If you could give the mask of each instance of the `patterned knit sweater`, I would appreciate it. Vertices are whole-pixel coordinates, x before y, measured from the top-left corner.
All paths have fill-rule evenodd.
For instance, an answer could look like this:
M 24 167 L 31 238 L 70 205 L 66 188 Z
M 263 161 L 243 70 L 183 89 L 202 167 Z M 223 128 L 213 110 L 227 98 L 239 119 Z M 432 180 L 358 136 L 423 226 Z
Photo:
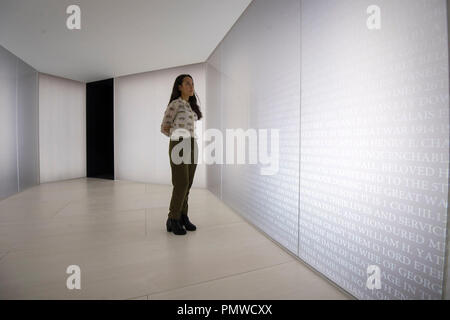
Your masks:
M 176 133 L 184 137 L 192 137 L 197 138 L 197 135 L 195 133 L 195 123 L 198 119 L 197 115 L 192 109 L 189 102 L 179 97 L 168 104 L 166 109 L 164 115 L 161 125 L 161 132 L 168 137 L 172 138 L 172 133 L 177 129 L 179 129 Z M 163 129 L 163 125 L 170 125 L 171 127 L 168 131 Z

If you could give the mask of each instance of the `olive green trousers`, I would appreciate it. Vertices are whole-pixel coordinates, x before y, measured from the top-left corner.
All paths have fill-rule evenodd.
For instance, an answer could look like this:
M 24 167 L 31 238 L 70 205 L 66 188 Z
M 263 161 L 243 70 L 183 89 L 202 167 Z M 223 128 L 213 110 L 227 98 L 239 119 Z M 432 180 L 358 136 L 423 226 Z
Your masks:
M 169 154 L 172 177 L 172 183 L 173 187 L 168 216 L 169 218 L 180 219 L 182 214 L 188 215 L 188 200 L 189 192 L 193 182 L 198 160 L 198 150 L 197 139 L 193 137 L 186 138 L 180 137 L 180 140 L 170 140 L 169 145 Z M 171 156 L 173 148 L 178 145 L 177 149 L 182 148 L 178 152 L 178 155 L 182 158 L 184 158 L 183 151 L 188 151 L 188 153 L 185 157 L 190 157 L 190 163 L 186 163 L 182 160 L 178 165 L 174 157 L 173 159 Z M 175 155 L 177 152 L 175 149 Z

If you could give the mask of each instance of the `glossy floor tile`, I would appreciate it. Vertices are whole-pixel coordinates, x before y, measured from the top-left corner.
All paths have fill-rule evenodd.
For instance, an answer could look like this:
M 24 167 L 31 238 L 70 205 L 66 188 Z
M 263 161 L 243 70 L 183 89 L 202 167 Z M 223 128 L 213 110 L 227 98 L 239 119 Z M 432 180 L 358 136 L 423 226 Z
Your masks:
M 165 228 L 172 188 L 168 185 L 156 185 L 123 181 L 116 181 L 91 178 L 81 178 L 38 185 L 0 201 L 0 299 L 348 299 L 348 297 L 256 229 L 206 189 L 191 189 L 189 197 L 189 216 L 198 229 L 183 236 L 179 236 L 167 232 Z M 68 289 L 68 266 L 79 266 L 81 289 Z

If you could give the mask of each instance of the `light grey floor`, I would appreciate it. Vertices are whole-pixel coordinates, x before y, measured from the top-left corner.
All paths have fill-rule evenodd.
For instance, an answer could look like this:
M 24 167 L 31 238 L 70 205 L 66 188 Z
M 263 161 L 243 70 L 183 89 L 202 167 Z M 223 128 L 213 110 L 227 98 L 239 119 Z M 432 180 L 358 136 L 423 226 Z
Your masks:
M 165 226 L 172 187 L 168 185 L 160 185 L 89 178 L 82 178 L 58 182 L 41 184 L 0 201 L 0 299 L 351 299 L 277 245 L 225 205 L 207 189 L 191 189 L 189 200 L 189 216 L 198 229 L 183 236 L 178 236 L 166 231 Z M 78 265 L 81 270 L 81 290 L 69 290 L 66 286 L 67 275 L 66 270 L 69 265 Z

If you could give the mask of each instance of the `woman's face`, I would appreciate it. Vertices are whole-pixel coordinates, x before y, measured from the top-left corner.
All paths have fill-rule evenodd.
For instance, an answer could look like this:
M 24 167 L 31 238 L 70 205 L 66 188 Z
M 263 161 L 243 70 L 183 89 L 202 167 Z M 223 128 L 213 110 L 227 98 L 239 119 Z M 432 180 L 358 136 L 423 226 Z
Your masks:
M 183 81 L 181 85 L 179 85 L 179 89 L 184 96 L 193 96 L 194 92 L 194 85 L 192 79 L 189 77 L 184 77 Z

